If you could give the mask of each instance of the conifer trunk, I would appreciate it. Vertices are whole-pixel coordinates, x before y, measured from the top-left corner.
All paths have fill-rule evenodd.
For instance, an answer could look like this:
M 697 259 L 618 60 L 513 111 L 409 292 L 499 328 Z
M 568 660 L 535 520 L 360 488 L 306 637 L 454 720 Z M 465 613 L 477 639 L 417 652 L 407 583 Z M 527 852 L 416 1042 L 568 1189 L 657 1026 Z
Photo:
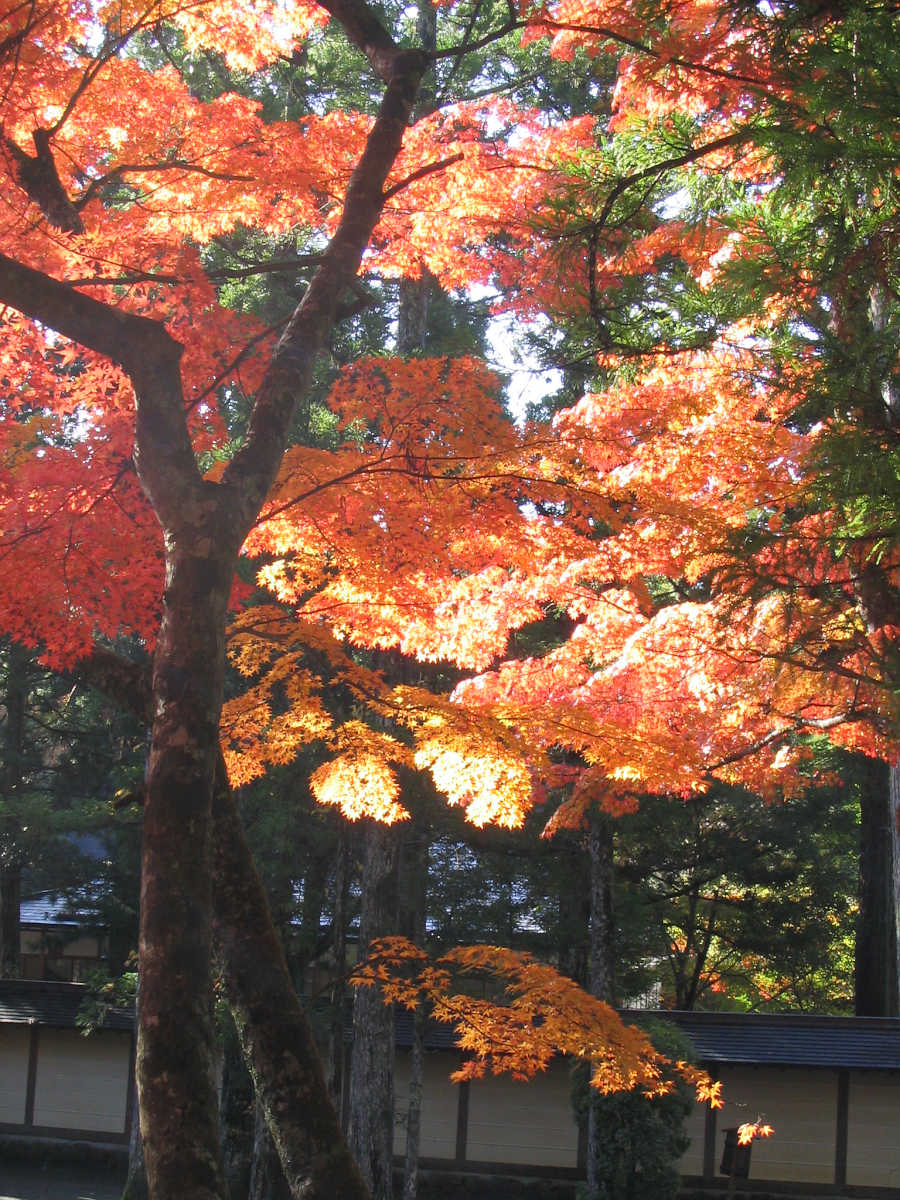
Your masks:
M 384 1004 L 377 986 L 357 988 L 354 996 L 353 1029 L 350 1076 L 350 1116 L 348 1137 L 351 1149 L 374 1200 L 393 1200 L 394 1086 L 394 1008 Z M 398 844 L 396 831 L 372 820 L 366 829 L 359 945 L 360 959 L 364 958 L 372 939 L 394 933 L 396 925 Z
M 400 910 L 399 933 L 420 947 L 424 947 L 426 935 L 426 908 L 429 844 L 429 829 L 423 822 L 416 822 L 414 817 L 413 827 L 407 830 L 401 853 Z M 414 1009 L 409 1073 L 403 1194 L 404 1200 L 416 1200 L 418 1191 L 421 1121 L 424 1091 L 425 1037 L 428 1009 L 423 1001 Z
M 857 759 L 857 769 L 861 777 L 860 799 L 859 910 L 857 923 L 855 957 L 855 1015 L 881 1017 L 897 1015 L 897 944 L 894 890 L 891 781 L 891 768 L 879 760 Z
M 223 985 L 264 1120 L 272 1136 L 291 1195 L 300 1200 L 369 1200 L 368 1191 L 350 1153 L 328 1093 L 320 1058 L 306 1017 L 290 978 L 283 950 L 269 912 L 266 896 L 243 832 L 221 761 L 215 795 L 215 900 L 214 923 L 217 950 L 223 967 Z
M 0 978 L 17 978 L 20 973 L 20 916 L 21 894 L 21 870 L 17 862 L 9 866 L 0 865 Z
M 329 1032 L 328 1071 L 327 1082 L 328 1092 L 336 1109 L 340 1111 L 344 1088 L 345 1018 L 347 983 L 347 950 L 349 886 L 351 871 L 351 835 L 349 824 L 341 817 L 335 876 L 335 897 L 332 918 L 332 937 L 331 941 L 334 975 L 331 991 L 331 1018 Z
M 591 812 L 587 837 L 590 865 L 590 993 L 608 1004 L 613 1004 L 615 995 L 614 968 L 613 856 L 614 838 L 611 820 L 605 813 Z M 589 1200 L 599 1197 L 598 1165 L 602 1132 L 596 1093 L 591 1088 L 588 1109 L 587 1179 Z
M 0 771 L 0 800 L 10 798 L 20 789 L 23 776 L 26 694 L 25 672 L 28 659 L 26 650 L 15 642 L 8 642 L 6 685 L 3 703 L 5 710 L 2 764 Z M 0 978 L 17 978 L 20 974 L 20 924 L 22 860 L 16 846 L 16 835 L 14 831 L 7 847 L 0 840 Z
M 894 953 L 897 970 L 895 985 L 895 994 L 897 998 L 895 1010 L 891 1015 L 900 1016 L 900 764 L 891 765 L 889 778 L 893 881 L 894 945 Z

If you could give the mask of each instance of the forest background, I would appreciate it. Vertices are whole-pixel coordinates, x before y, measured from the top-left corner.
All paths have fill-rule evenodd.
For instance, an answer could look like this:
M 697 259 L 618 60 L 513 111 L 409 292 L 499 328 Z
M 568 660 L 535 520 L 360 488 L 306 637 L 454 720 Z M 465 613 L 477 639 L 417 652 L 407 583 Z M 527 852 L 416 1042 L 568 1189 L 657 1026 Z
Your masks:
M 359 942 L 396 930 L 441 947 L 474 937 L 546 951 L 596 996 L 616 1001 L 659 983 L 679 1006 L 726 991 L 731 1003 L 849 1007 L 854 942 L 857 1011 L 896 1012 L 897 751 L 897 86 L 895 5 L 582 4 L 541 8 L 484 4 L 396 9 L 346 5 L 8 5 L 2 28 L 4 190 L 0 293 L 3 309 L 2 626 L 7 633 L 3 829 L 4 914 L 29 859 L 49 870 L 46 832 L 67 825 L 77 796 L 132 795 L 109 829 L 109 869 L 127 876 L 126 827 L 142 822 L 140 1116 L 153 1197 L 224 1195 L 214 1089 L 211 952 L 290 1189 L 366 1194 L 326 1105 L 309 1104 L 325 1086 L 234 805 L 240 802 L 296 972 L 320 953 L 325 913 L 339 965 L 350 898 L 361 896 Z M 530 360 L 559 370 L 560 387 L 517 423 L 504 410 L 502 377 L 489 365 L 493 320 L 508 314 Z M 370 1094 L 387 1018 L 371 988 L 357 994 L 356 1084 Z M 350 1136 L 370 1186 L 377 1182 L 384 1123 L 360 1108 Z M 543 835 L 523 867 L 515 834 L 465 833 L 446 800 L 477 830 L 528 825 Z M 848 928 L 858 839 L 862 838 L 859 939 Z M 595 1056 L 615 1074 L 609 1021 L 603 1017 Z M 634 1049 L 647 1083 L 658 1065 L 646 1047 Z M 82 691 L 97 686 L 139 726 Z M 289 1042 L 298 1074 L 276 1070 Z M 616 863 L 618 918 L 608 902 Z

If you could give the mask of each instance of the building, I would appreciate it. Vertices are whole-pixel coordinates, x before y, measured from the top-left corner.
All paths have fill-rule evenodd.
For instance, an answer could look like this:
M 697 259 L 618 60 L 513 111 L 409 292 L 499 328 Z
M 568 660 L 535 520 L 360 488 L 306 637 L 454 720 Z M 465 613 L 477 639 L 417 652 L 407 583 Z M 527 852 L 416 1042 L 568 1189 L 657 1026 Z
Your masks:
M 691 1144 L 681 1163 L 686 1186 L 699 1190 L 725 1186 L 720 1166 L 727 1130 L 762 1116 L 775 1127 L 775 1137 L 753 1145 L 748 1180 L 737 1180 L 737 1189 L 810 1196 L 878 1197 L 882 1200 L 900 1200 L 900 1019 L 709 1013 L 658 1013 L 659 1018 L 675 1021 L 693 1041 L 699 1061 L 724 1084 L 725 1106 L 720 1111 L 698 1106 L 690 1124 Z M 101 1029 L 84 1038 L 74 1022 L 86 990 L 77 984 L 0 979 L 0 1136 L 125 1145 L 132 1122 L 132 1015 L 126 1011 L 110 1010 Z M 450 1029 L 433 1025 L 427 1039 L 421 1142 L 422 1168 L 457 1173 L 576 1180 L 584 1176 L 584 1143 L 571 1112 L 569 1066 L 561 1059 L 528 1084 L 500 1076 L 454 1086 L 448 1079 L 461 1060 Z M 403 1121 L 409 1067 L 410 1019 L 402 1013 L 398 1019 L 396 1152 L 404 1153 Z

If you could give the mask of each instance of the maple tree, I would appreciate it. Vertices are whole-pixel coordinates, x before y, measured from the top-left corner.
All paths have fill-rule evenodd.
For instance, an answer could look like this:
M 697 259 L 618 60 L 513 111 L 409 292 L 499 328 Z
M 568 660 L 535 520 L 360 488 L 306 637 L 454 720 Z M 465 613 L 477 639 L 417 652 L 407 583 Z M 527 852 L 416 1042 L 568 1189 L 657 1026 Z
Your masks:
M 847 471 L 833 453 L 851 423 L 842 410 L 825 425 L 801 418 L 832 360 L 796 350 L 811 313 L 846 327 L 869 302 L 816 280 L 771 232 L 765 214 L 784 197 L 777 137 L 856 127 L 852 104 L 819 114 L 802 81 L 839 74 L 852 26 L 824 12 L 812 38 L 793 8 L 674 3 L 650 12 L 628 4 L 569 0 L 541 9 L 451 5 L 434 49 L 416 48 L 398 12 L 394 31 L 363 1 L 79 5 L 38 1 L 8 6 L 0 24 L 5 188 L 0 234 L 3 574 L 0 583 L 2 626 L 57 667 L 75 664 L 153 724 L 144 798 L 139 1087 L 152 1195 L 220 1197 L 209 988 L 210 941 L 216 928 L 229 999 L 291 1183 L 364 1195 L 327 1106 L 296 1101 L 325 1094 L 307 1035 L 237 820 L 225 772 L 236 786 L 319 740 L 334 752 L 310 781 L 318 798 L 354 816 L 406 819 L 397 770 L 420 769 L 475 823 L 518 825 L 547 782 L 575 785 L 555 824 L 578 823 L 591 805 L 628 809 L 642 790 L 686 794 L 715 777 L 755 787 L 800 787 L 801 734 L 817 731 L 888 759 L 896 753 L 896 535 L 882 496 L 844 498 Z M 308 409 L 315 362 L 336 323 L 360 301 L 358 276 L 393 279 L 426 271 L 447 290 L 493 284 L 519 319 L 579 317 L 599 333 L 608 388 L 587 395 L 547 427 L 515 428 L 503 414 L 498 379 L 474 358 L 362 359 L 341 374 L 328 397 L 333 436 L 328 446 L 287 446 L 298 410 Z M 469 54 L 520 34 L 561 58 L 621 51 L 612 142 L 592 115 L 554 122 L 469 78 L 471 94 L 413 116 L 425 71 L 443 63 L 446 83 Z M 249 88 L 199 99 L 166 40 L 263 81 L 303 65 L 299 45 L 337 31 L 370 70 L 357 109 L 311 107 L 289 120 L 264 112 Z M 226 305 L 216 284 L 267 270 L 304 274 L 303 298 L 277 331 Z M 392 650 L 473 673 L 453 693 L 392 681 L 354 651 Z M 893 262 L 891 134 L 879 129 L 885 163 L 867 193 L 878 222 L 849 252 L 876 247 L 885 279 Z M 510 632 L 543 616 L 550 604 L 567 613 L 575 631 L 540 657 L 501 663 Z M 659 220 L 647 201 L 732 180 L 742 202 Z M 242 228 L 304 248 L 239 266 L 228 261 L 226 239 Z M 720 308 L 692 339 L 671 317 L 709 292 Z M 127 633 L 153 654 L 152 679 L 107 646 Z M 887 454 L 896 454 L 896 409 L 870 398 Z M 360 708 L 350 722 L 329 709 L 328 689 L 339 686 Z M 223 706 L 226 645 L 245 689 Z M 895 314 L 887 303 L 870 331 L 889 350 Z M 252 604 L 243 561 L 253 560 L 269 602 Z M 733 297 L 745 264 L 766 282 Z M 296 1070 L 278 1072 L 289 1025 Z M 571 237 L 573 183 L 583 229 Z M 132 50 L 156 38 L 156 62 Z M 243 428 L 227 419 L 244 402 Z M 775 353 L 789 332 L 794 353 Z
M 527 954 L 493 946 L 470 946 L 453 949 L 431 962 L 427 953 L 405 938 L 393 937 L 375 941 L 367 958 L 354 972 L 353 983 L 360 988 L 380 984 L 385 1003 L 397 1002 L 412 1010 L 425 997 L 436 1020 L 454 1025 L 461 1048 L 471 1053 L 453 1077 L 456 1081 L 481 1078 L 487 1073 L 510 1073 L 514 1078 L 527 1079 L 546 1067 L 555 1055 L 562 1054 L 593 1063 L 592 1085 L 606 1093 L 639 1088 L 650 1097 L 671 1089 L 661 1069 L 667 1062 L 640 1028 L 622 1025 L 613 1009 L 552 968 Z M 492 976 L 504 984 L 508 1003 L 451 989 L 468 975 Z M 683 1078 L 697 1085 L 699 1099 L 719 1103 L 720 1085 L 687 1063 L 677 1064 Z

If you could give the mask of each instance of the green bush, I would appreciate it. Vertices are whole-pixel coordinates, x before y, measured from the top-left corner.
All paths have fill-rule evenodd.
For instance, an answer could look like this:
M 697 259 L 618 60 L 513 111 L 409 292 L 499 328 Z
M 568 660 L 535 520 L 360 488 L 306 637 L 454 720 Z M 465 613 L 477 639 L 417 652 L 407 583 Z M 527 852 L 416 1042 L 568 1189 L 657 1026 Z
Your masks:
M 638 1091 L 604 1095 L 591 1092 L 586 1069 L 576 1073 L 573 1091 L 573 1103 L 578 1118 L 586 1122 L 590 1103 L 597 1106 L 598 1140 L 596 1171 L 597 1187 L 592 1192 L 583 1184 L 578 1191 L 579 1200 L 675 1200 L 679 1185 L 678 1162 L 690 1143 L 685 1131 L 686 1121 L 695 1101 L 691 1089 L 677 1077 L 671 1077 L 675 1085 L 672 1091 L 660 1097 L 648 1098 Z M 640 1023 L 656 1048 L 672 1060 L 692 1061 L 693 1049 L 685 1035 L 673 1024 L 658 1020 Z

